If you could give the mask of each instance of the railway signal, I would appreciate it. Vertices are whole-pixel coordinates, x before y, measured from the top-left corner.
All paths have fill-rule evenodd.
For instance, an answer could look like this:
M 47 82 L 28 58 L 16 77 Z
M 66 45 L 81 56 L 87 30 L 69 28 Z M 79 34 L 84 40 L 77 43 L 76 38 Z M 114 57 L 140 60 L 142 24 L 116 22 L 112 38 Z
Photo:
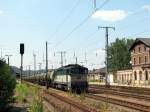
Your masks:
M 24 43 L 20 43 L 20 48 L 21 60 L 21 69 L 20 67 L 21 71 L 20 77 L 20 81 L 22 84 L 22 76 L 23 64 L 23 60 L 24 48 Z

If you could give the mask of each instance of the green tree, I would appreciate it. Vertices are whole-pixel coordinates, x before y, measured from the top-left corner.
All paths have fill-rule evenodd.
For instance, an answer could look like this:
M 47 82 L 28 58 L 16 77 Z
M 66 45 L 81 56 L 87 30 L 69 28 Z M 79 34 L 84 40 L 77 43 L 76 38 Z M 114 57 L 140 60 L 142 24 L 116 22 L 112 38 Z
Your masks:
M 13 95 L 15 86 L 16 85 L 16 81 L 15 79 L 11 74 L 10 67 L 6 64 L 4 60 L 0 59 L 0 110 L 6 106 L 6 105 L 10 99 Z
M 108 63 L 109 71 L 113 71 L 127 69 L 131 68 L 131 64 L 130 63 L 131 59 L 130 52 L 129 50 L 134 41 L 133 39 L 124 39 L 126 38 L 120 39 L 118 38 L 114 41 L 116 42 L 111 43 L 108 48 Z

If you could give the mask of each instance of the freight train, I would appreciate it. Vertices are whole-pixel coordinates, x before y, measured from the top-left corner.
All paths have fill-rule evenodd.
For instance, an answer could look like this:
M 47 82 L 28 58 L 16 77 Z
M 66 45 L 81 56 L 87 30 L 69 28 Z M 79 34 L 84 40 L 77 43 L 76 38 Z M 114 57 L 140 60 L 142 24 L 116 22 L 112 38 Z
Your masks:
M 88 80 L 87 82 L 88 69 L 85 67 L 81 66 L 77 64 L 71 64 L 64 66 L 54 70 L 49 70 L 47 76 L 46 73 L 38 73 L 38 74 L 26 77 L 25 80 L 33 83 L 37 83 L 44 86 L 50 87 L 57 88 L 70 91 L 82 92 L 84 91 L 85 93 L 88 89 Z

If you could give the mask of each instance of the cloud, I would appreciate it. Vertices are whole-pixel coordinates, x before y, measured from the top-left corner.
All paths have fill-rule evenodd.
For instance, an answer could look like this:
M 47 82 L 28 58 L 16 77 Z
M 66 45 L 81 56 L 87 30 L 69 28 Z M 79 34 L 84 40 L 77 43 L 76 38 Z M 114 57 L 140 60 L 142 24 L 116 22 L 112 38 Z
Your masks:
M 150 5 L 146 5 L 142 7 L 144 9 L 148 11 L 150 11 Z
M 4 13 L 1 9 L 0 12 L 0 14 L 3 14 Z
M 92 18 L 97 19 L 104 20 L 102 21 L 114 22 L 122 20 L 126 18 L 128 14 L 128 13 L 122 10 L 99 10 L 95 12 L 92 16 Z

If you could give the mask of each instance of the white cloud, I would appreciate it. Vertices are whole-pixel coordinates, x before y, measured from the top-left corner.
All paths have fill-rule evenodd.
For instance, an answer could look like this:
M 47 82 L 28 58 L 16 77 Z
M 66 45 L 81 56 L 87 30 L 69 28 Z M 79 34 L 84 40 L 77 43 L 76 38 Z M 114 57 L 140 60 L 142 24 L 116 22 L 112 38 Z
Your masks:
M 92 16 L 92 18 L 97 19 L 104 20 L 102 21 L 115 22 L 121 20 L 122 20 L 127 17 L 128 13 L 122 10 L 99 10 L 95 12 Z
M 142 7 L 144 9 L 148 11 L 150 11 L 150 5 L 146 5 Z
M 0 14 L 3 14 L 4 13 L 1 9 L 0 12 Z

